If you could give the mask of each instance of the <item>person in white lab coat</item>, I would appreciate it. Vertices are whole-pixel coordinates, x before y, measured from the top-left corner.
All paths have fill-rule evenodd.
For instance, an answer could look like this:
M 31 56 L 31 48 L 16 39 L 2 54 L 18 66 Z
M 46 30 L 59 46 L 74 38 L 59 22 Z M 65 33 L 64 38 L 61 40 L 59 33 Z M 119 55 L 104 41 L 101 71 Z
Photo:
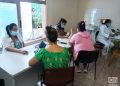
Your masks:
M 97 37 L 97 41 L 98 41 L 104 44 L 104 50 L 103 52 L 104 56 L 107 50 L 108 49 L 110 48 L 108 47 L 112 47 L 115 45 L 111 42 L 110 37 L 112 37 L 114 33 L 112 31 L 110 27 L 111 25 L 111 20 L 107 19 L 105 21 L 104 19 L 100 27 L 99 33 Z
M 3 39 L 3 47 L 8 51 L 19 53 L 24 54 L 28 54 L 28 51 L 19 49 L 22 48 L 24 45 L 24 43 L 21 36 L 18 32 L 17 25 L 15 23 L 11 23 L 11 24 L 6 26 L 6 33 L 7 33 Z

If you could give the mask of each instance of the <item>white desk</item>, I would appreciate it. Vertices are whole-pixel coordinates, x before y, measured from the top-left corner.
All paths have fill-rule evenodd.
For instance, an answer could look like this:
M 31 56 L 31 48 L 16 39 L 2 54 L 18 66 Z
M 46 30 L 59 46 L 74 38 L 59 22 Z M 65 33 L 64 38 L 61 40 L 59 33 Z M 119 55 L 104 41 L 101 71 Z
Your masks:
M 116 36 L 115 35 L 114 39 L 119 40 L 120 40 L 120 35 Z
M 37 44 L 33 45 L 23 48 L 24 50 L 28 50 L 29 54 L 28 55 L 24 55 L 16 53 L 5 51 L 1 54 L 0 55 L 0 78 L 5 80 L 5 86 L 34 86 L 35 84 L 39 79 L 38 80 L 38 75 L 37 70 L 35 70 L 30 67 L 29 67 L 28 63 L 29 61 L 34 55 L 35 45 Z M 70 47 L 69 43 L 68 45 L 68 40 L 69 39 L 64 39 L 64 43 L 65 41 L 67 44 L 62 44 L 58 42 L 59 45 L 65 47 Z M 61 38 L 60 41 L 62 41 Z

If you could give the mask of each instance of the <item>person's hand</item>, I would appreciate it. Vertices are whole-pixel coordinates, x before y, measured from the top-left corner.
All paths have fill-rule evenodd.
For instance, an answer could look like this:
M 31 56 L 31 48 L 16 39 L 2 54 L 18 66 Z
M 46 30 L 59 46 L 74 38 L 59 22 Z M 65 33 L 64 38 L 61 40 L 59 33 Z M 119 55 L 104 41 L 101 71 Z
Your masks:
M 70 35 L 69 31 L 68 33 L 67 31 L 66 37 L 68 38 Z
M 113 39 L 114 37 L 110 35 L 108 38 L 109 39 Z
M 73 34 L 73 28 L 71 28 L 69 37 L 68 38 L 69 40 L 72 36 Z
M 21 51 L 19 52 L 24 55 L 28 55 L 28 51 L 23 50 Z
M 111 33 L 110 35 L 111 37 L 115 36 L 115 33 Z

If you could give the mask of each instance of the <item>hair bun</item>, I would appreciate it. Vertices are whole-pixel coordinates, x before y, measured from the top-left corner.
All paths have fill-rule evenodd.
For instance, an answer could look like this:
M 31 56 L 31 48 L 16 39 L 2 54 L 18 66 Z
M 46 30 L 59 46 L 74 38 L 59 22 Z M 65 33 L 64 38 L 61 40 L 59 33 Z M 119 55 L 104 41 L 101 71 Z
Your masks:
M 80 23 L 81 25 L 85 25 L 85 21 L 81 21 Z
M 52 26 L 46 26 L 46 30 L 49 31 L 50 31 L 51 27 Z
M 56 42 L 58 35 L 56 29 L 51 26 L 46 26 L 46 35 L 48 39 L 52 42 Z

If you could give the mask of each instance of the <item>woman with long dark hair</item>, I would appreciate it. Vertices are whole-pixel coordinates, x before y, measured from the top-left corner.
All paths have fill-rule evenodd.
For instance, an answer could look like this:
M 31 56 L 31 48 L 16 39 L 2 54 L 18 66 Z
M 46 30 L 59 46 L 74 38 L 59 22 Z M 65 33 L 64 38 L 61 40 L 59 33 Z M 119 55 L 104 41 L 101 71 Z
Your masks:
M 16 24 L 15 23 L 11 23 L 11 24 L 6 26 L 6 33 L 7 33 L 3 40 L 3 45 L 7 51 L 15 52 L 23 54 L 28 54 L 28 52 L 24 50 L 20 50 L 20 47 L 21 49 L 24 45 L 24 43 L 22 39 L 22 38 L 18 32 L 18 29 Z

